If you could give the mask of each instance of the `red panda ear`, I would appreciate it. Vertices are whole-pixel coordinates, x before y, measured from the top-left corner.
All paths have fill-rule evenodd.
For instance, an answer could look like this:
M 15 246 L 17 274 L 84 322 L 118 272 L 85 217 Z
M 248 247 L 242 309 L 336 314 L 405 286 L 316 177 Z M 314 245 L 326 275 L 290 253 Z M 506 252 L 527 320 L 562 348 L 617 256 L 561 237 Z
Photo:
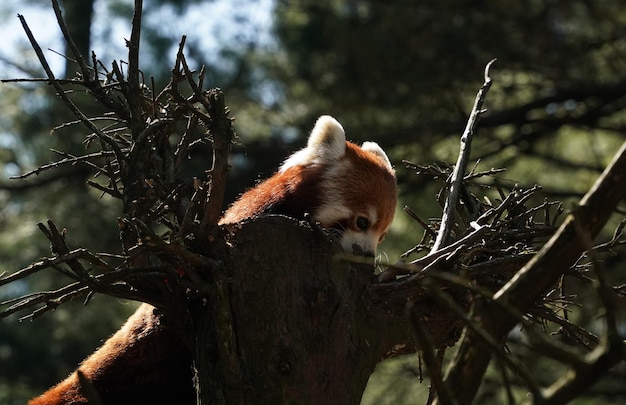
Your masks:
M 319 117 L 308 139 L 307 148 L 324 160 L 334 160 L 344 156 L 346 147 L 345 131 L 339 122 L 331 116 L 326 115 Z
M 307 147 L 291 155 L 283 164 L 279 170 L 282 172 L 293 166 L 304 166 L 316 163 L 329 163 L 344 156 L 346 149 L 346 142 L 344 129 L 339 122 L 330 116 L 324 115 L 317 120 L 308 140 Z
M 393 172 L 393 169 L 390 161 L 388 157 L 381 147 L 377 143 L 373 142 L 364 142 L 360 148 L 365 151 L 373 154 L 377 156 L 385 163 L 389 170 Z

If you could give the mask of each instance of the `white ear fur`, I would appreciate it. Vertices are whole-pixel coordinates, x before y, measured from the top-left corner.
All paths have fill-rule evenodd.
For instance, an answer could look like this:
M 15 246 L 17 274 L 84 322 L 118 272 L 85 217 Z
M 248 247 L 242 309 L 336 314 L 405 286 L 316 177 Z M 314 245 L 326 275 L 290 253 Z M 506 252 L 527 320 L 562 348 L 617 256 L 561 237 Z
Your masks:
M 333 160 L 341 157 L 345 154 L 346 144 L 345 131 L 339 122 L 331 116 L 325 115 L 318 118 L 309 138 L 307 144 L 307 148 L 317 151 L 317 154 L 325 160 Z
M 280 169 L 281 172 L 291 167 L 301 165 L 307 165 L 315 163 L 326 163 L 340 158 L 345 155 L 346 145 L 345 133 L 343 128 L 339 122 L 329 115 L 319 117 L 310 135 L 307 143 L 307 147 L 291 155 L 283 164 Z
M 364 142 L 361 147 L 364 151 L 375 154 L 376 155 L 382 159 L 386 164 L 390 170 L 393 170 L 391 163 L 388 157 L 381 147 L 376 143 L 374 142 Z

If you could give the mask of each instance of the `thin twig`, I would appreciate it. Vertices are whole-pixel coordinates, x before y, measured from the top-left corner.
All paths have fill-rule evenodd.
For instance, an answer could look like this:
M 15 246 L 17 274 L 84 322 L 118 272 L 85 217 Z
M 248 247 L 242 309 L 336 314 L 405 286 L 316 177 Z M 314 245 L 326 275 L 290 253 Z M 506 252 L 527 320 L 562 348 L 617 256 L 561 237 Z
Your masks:
M 145 125 L 145 121 L 142 117 L 141 104 L 141 91 L 139 81 L 139 52 L 142 12 L 142 0 L 134 0 L 134 10 L 131 27 L 131 34 L 130 41 L 127 41 L 127 46 L 129 50 L 127 80 L 127 88 L 125 94 L 128 101 L 129 108 L 131 113 L 129 125 L 133 136 L 138 136 L 144 129 Z
M 69 47 L 73 54 L 82 74 L 82 79 L 86 82 L 92 82 L 92 73 L 86 63 L 78 48 L 70 35 L 57 0 L 52 0 L 52 6 L 56 16 L 57 22 L 62 32 L 64 38 Z M 98 82 L 96 75 L 94 73 L 95 82 Z
M 408 316 L 411 321 L 414 334 L 417 341 L 419 351 L 421 352 L 421 356 L 428 370 L 432 387 L 438 395 L 440 401 L 447 405 L 455 405 L 457 403 L 452 392 L 451 387 L 443 383 L 443 375 L 439 358 L 435 354 L 433 349 L 434 345 L 431 337 L 424 325 L 425 322 L 417 316 L 416 312 L 412 310 L 414 304 L 410 301 L 407 305 Z
M 495 58 L 486 65 L 484 73 L 484 82 L 478 93 L 465 129 L 460 142 L 461 143 L 460 152 L 450 182 L 449 192 L 445 204 L 441 225 L 439 229 L 437 237 L 431 251 L 434 252 L 440 249 L 446 245 L 455 220 L 454 217 L 454 211 L 458 202 L 459 194 L 467 164 L 470 158 L 471 144 L 473 136 L 479 117 L 485 111 L 481 109 L 487 93 L 491 86 L 492 80 L 489 74 L 490 67 L 495 62 Z
M 404 206 L 404 210 L 410 217 L 416 221 L 424 228 L 425 232 L 435 238 L 437 234 L 436 233 L 430 226 L 415 213 L 410 207 L 406 206 Z
M 579 237 L 580 231 L 576 231 L 576 223 L 583 227 L 582 232 L 594 238 L 609 218 L 614 207 L 623 199 L 626 192 L 626 177 L 622 175 L 626 170 L 626 141 L 610 164 L 582 200 L 574 212 L 567 217 L 557 232 L 531 260 L 506 284 L 494 296 L 494 304 L 505 303 L 517 309 L 518 312 L 525 313 L 577 261 L 585 248 Z M 476 343 L 480 338 L 474 333 L 467 333 L 446 373 L 445 381 L 453 384 L 463 381 L 458 387 L 458 395 L 470 401 L 474 398 L 483 379 L 490 357 L 490 348 Z M 482 324 L 493 338 L 502 340 L 519 321 L 519 318 L 499 310 L 498 305 L 486 305 L 474 314 L 473 321 Z
M 121 162 L 124 157 L 123 153 L 119 145 L 112 139 L 103 133 L 101 131 L 90 119 L 83 114 L 67 95 L 55 77 L 40 47 L 28 25 L 23 15 L 18 14 L 18 17 L 33 48 L 37 56 L 49 79 L 49 83 L 54 87 L 58 95 L 69 108 L 76 117 L 82 122 L 104 142 L 112 148 L 116 155 L 116 158 Z
M 448 294 L 442 291 L 433 283 L 425 283 L 431 294 L 443 305 L 454 313 L 458 319 L 462 320 L 465 324 L 485 345 L 479 345 L 494 354 L 510 368 L 514 370 L 526 383 L 531 393 L 536 394 L 540 392 L 540 386 L 526 367 L 518 358 L 507 355 L 502 351 L 498 338 L 493 336 L 479 324 L 474 321 L 471 316 L 458 306 Z M 451 384 L 447 377 L 444 381 L 445 384 Z M 468 398 L 460 397 L 457 393 L 457 398 L 463 398 L 465 402 Z

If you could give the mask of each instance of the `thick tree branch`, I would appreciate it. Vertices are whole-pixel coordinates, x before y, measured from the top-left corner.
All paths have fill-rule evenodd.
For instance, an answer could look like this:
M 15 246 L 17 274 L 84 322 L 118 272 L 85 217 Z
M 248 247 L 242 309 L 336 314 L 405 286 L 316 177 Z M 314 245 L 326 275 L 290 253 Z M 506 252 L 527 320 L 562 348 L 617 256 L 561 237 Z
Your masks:
M 483 304 L 475 308 L 475 321 L 483 325 L 490 335 L 496 340 L 503 339 L 510 330 L 519 322 L 519 318 L 504 313 L 499 307 L 500 303 L 515 308 L 523 314 L 575 263 L 586 248 L 576 229 L 578 223 L 586 236 L 591 239 L 596 236 L 611 214 L 615 206 L 626 196 L 626 143 L 624 143 L 612 162 L 581 201 L 573 213 L 569 214 L 557 232 L 543 248 L 502 288 L 494 296 L 494 304 Z M 464 339 L 458 352 L 446 373 L 445 381 L 458 388 L 457 398 L 474 398 L 479 387 L 490 358 L 490 347 L 482 342 L 476 335 L 470 335 Z

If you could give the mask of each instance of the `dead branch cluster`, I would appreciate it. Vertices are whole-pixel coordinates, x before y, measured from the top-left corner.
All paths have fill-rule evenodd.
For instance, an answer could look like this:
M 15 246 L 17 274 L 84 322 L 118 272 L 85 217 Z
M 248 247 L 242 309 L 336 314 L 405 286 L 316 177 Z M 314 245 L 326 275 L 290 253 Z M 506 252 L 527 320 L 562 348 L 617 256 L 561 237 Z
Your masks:
M 486 176 L 495 177 L 502 169 L 466 173 L 473 127 L 482 111 L 482 103 L 490 84 L 489 63 L 486 68 L 484 84 L 479 93 L 466 129 L 461 139 L 460 155 L 454 170 L 436 165 L 426 166 L 405 162 L 408 169 L 444 182 L 438 201 L 445 199 L 442 218 L 426 221 L 407 206 L 404 210 L 425 229 L 420 241 L 403 255 L 405 260 L 392 266 L 379 276 L 384 283 L 400 277 L 395 283 L 410 284 L 425 290 L 464 324 L 465 330 L 459 348 L 446 372 L 442 370 L 443 349 L 436 353 L 426 320 L 412 316 L 411 321 L 421 358 L 427 366 L 431 379 L 431 395 L 428 401 L 446 404 L 465 403 L 476 395 L 491 357 L 495 358 L 509 403 L 516 403 L 511 375 L 518 376 L 535 403 L 566 403 L 589 388 L 610 368 L 626 358 L 624 337 L 618 334 L 618 301 L 626 297 L 623 285 L 610 285 L 601 263 L 603 258 L 616 254 L 626 242 L 623 232 L 626 221 L 621 221 L 610 241 L 594 246 L 592 241 L 624 196 L 624 176 L 620 174 L 626 169 L 626 143 L 593 188 L 559 226 L 564 211 L 562 203 L 538 199 L 539 186 L 523 190 L 516 186 L 506 190 L 495 181 L 495 196 L 478 198 L 473 190 L 483 193 L 487 187 L 479 180 Z M 521 343 L 508 335 L 516 325 L 521 326 L 526 340 L 520 345 L 540 358 L 550 359 L 565 366 L 565 371 L 547 387 L 542 387 L 536 375 L 510 348 Z M 593 289 L 604 320 L 604 334 L 600 336 L 570 318 L 570 313 L 587 298 L 577 298 L 579 289 Z M 567 285 L 581 282 L 583 286 L 568 292 Z M 424 255 L 410 262 L 405 261 L 414 254 Z M 460 299 L 459 291 L 465 291 L 467 301 Z
M 75 281 L 71 284 L 56 291 L 31 294 L 2 303 L 2 317 L 30 308 L 35 310 L 26 317 L 34 317 L 66 301 L 80 297 L 87 298 L 96 292 L 150 302 L 162 308 L 163 289 L 169 289 L 174 282 L 184 282 L 180 275 L 184 272 L 186 281 L 194 277 L 193 269 L 212 267 L 212 261 L 188 248 L 196 240 L 208 238 L 218 219 L 223 199 L 224 179 L 227 169 L 227 156 L 233 133 L 222 93 L 219 89 L 203 90 L 204 69 L 196 73 L 188 67 L 183 51 L 186 38 L 181 40 L 169 83 L 158 92 L 153 79 L 146 81 L 138 63 L 141 12 L 134 13 L 131 36 L 127 43 L 129 54 L 128 62 L 114 61 L 109 69 L 92 53 L 89 63 L 80 54 L 69 35 L 57 1 L 52 0 L 57 21 L 68 44 L 77 67 L 77 76 L 69 80 L 56 78 L 23 16 L 18 17 L 48 77 L 36 80 L 50 84 L 76 119 L 56 128 L 80 124 L 88 129 L 84 142 L 86 152 L 78 157 L 58 150 L 61 159 L 21 175 L 22 179 L 66 166 L 85 165 L 94 173 L 88 184 L 103 194 L 122 201 L 124 216 L 118 219 L 123 247 L 122 254 L 97 254 L 81 249 L 70 249 L 65 242 L 64 235 L 51 220 L 38 226 L 51 243 L 53 256 L 35 263 L 20 271 L 0 279 L 1 286 L 44 269 L 54 269 Z M 186 167 L 194 164 L 193 157 L 197 151 L 212 153 L 212 165 L 205 175 L 206 163 L 196 165 L 202 168 L 198 179 L 183 181 L 177 176 Z M 106 109 L 102 115 L 87 117 L 72 97 L 85 92 L 93 97 Z M 135 6 L 141 11 L 141 2 Z
M 387 269 L 378 278 L 386 282 L 392 277 L 400 277 L 401 283 L 409 283 L 424 289 L 463 322 L 467 331 L 461 342 L 466 342 L 470 333 L 476 334 L 472 345 L 486 345 L 484 356 L 494 355 L 511 403 L 515 403 L 513 375 L 520 379 L 537 402 L 564 403 L 582 393 L 597 380 L 589 375 L 592 369 L 600 374 L 624 359 L 624 342 L 617 332 L 616 313 L 619 307 L 617 303 L 626 297 L 623 285 L 609 285 L 601 264 L 604 259 L 623 252 L 625 220 L 620 223 L 611 239 L 594 246 L 590 243 L 575 256 L 571 266 L 562 268 L 562 274 L 554 279 L 554 284 L 523 309 L 514 301 L 496 300 L 497 295 L 514 285 L 516 277 L 554 236 L 564 213 L 562 203 L 543 200 L 533 204 L 541 190 L 538 186 L 523 191 L 516 186 L 506 192 L 501 186 L 495 190 L 500 198 L 477 198 L 471 189 L 485 191 L 482 185 L 473 183 L 479 176 L 465 175 L 455 212 L 456 216 L 451 231 L 451 242 L 438 250 L 433 250 L 441 219 L 424 220 L 409 208 L 404 208 L 424 229 L 420 242 L 404 254 L 405 260 Z M 463 403 L 451 387 L 449 376 L 464 366 L 482 375 L 479 363 L 460 363 L 448 369 L 448 378 L 444 379 L 442 368 L 443 350 L 436 354 L 429 348 L 436 347 L 430 339 L 426 320 L 411 318 L 415 337 L 421 350 L 420 357 L 428 369 L 433 389 L 431 400 L 438 396 L 440 403 Z M 520 345 L 527 351 L 534 352 L 538 357 L 552 359 L 570 368 L 570 372 L 564 373 L 549 388 L 542 388 L 536 377 L 511 348 Z M 580 288 L 596 290 L 596 302 L 605 314 L 605 336 L 599 335 L 571 313 L 590 298 Z M 486 326 L 508 318 L 520 326 L 525 339 L 523 343 L 505 334 L 496 334 Z M 427 167 L 406 163 L 412 170 L 439 179 L 448 179 L 451 171 L 433 165 Z M 488 319 L 477 322 L 474 316 L 476 309 L 484 305 L 490 306 L 483 315 Z M 465 291 L 468 302 L 460 299 L 458 291 Z M 411 256 L 420 254 L 419 258 L 408 261 Z

